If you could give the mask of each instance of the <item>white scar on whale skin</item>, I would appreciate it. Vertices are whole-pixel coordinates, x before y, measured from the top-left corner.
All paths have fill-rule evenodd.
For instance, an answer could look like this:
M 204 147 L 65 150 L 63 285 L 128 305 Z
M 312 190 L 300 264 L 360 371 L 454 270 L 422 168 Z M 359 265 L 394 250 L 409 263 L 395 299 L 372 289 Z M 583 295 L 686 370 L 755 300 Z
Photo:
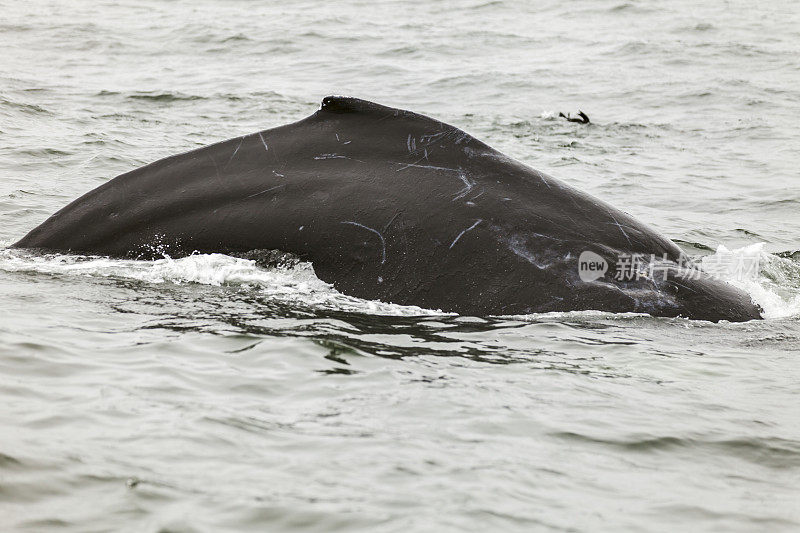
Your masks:
M 354 158 L 334 153 L 324 153 L 314 157 L 315 160 L 334 159 L 344 159 L 356 161 L 364 164 L 364 161 Z
M 395 172 L 399 172 L 407 168 L 414 166 L 418 166 L 417 163 L 418 163 L 427 157 L 427 153 L 426 155 L 409 164 L 404 164 L 406 165 L 400 168 Z M 405 163 L 397 162 L 391 162 L 394 164 L 403 164 Z M 449 169 L 444 169 L 447 170 L 451 170 Z
M 471 198 L 471 201 L 473 201 L 480 197 L 481 196 L 486 192 L 484 188 L 480 193 L 475 196 Z
M 543 262 L 536 257 L 530 250 L 525 247 L 524 243 L 520 237 L 514 234 L 512 237 L 506 239 L 509 249 L 516 255 L 526 260 L 540 270 L 544 270 L 553 265 L 555 261 L 548 262 Z M 561 239 L 557 239 L 544 235 L 534 233 L 531 235 L 561 242 Z M 568 253 L 566 259 L 568 259 L 569 255 Z
M 460 233 L 458 235 L 453 241 L 449 247 L 449 249 L 452 249 L 453 247 L 464 234 L 470 231 L 479 225 L 482 221 L 482 219 L 478 219 L 475 223 L 468 228 L 464 230 Z
M 246 197 L 247 198 L 251 198 L 265 193 L 278 188 L 283 187 L 286 185 L 282 184 L 264 190 L 257 193 L 255 193 Z
M 545 176 L 540 174 L 539 176 L 542 183 L 543 183 L 548 187 L 546 188 L 551 189 L 552 188 Z
M 392 162 L 393 164 L 404 165 L 395 172 L 399 172 L 411 167 L 459 173 L 459 178 L 464 184 L 464 188 L 458 191 L 451 201 L 455 201 L 464 197 L 472 190 L 476 183 L 469 179 L 461 168 L 451 168 L 432 165 L 417 164 L 421 161 L 426 158 L 427 154 L 424 157 L 419 159 L 413 163 L 406 164 L 399 162 Z
M 367 230 L 376 234 L 380 238 L 382 246 L 382 257 L 381 264 L 384 264 L 386 260 L 386 246 L 384 238 L 381 233 L 374 229 L 366 226 L 357 222 L 351 221 L 342 221 L 341 224 L 348 224 L 357 226 Z
M 614 219 L 614 223 L 607 223 L 607 224 L 616 226 L 620 231 L 626 239 L 628 242 L 628 244 L 632 246 L 632 243 L 628 235 L 624 230 L 623 227 L 611 213 L 609 211 L 609 217 L 610 215 L 613 221 Z
M 349 140 L 345 141 L 341 141 L 340 137 L 339 137 L 338 133 L 335 133 L 336 138 L 337 142 L 340 142 L 345 145 L 350 143 L 353 141 Z
M 472 189 L 474 187 L 475 183 L 469 180 L 469 179 L 463 171 L 459 169 L 459 177 L 466 186 L 456 194 L 451 201 L 454 201 L 462 198 L 468 194 Z
M 241 147 L 244 139 L 244 137 L 242 137 L 239 142 L 234 151 L 230 157 L 227 164 L 226 163 L 226 168 L 228 167 L 227 166 L 232 160 L 236 155 Z
M 432 134 L 428 134 L 420 136 L 420 141 L 424 143 L 429 146 L 431 144 L 442 137 L 450 135 L 454 131 L 458 131 L 454 129 L 449 131 L 444 131 Z
M 459 172 L 459 170 L 451 168 L 431 165 L 424 165 L 413 163 L 409 164 L 405 164 L 400 162 L 393 162 L 393 164 L 404 164 L 404 166 L 395 172 L 398 172 L 410 167 L 431 169 L 434 170 L 438 170 L 454 172 Z M 423 158 L 417 161 L 421 161 Z
M 426 165 L 418 164 L 422 161 L 428 159 L 428 155 L 427 150 L 424 150 L 423 156 L 416 160 L 411 163 L 395 162 L 390 163 L 398 165 L 403 165 L 402 167 L 396 170 L 396 173 L 411 167 L 420 168 L 425 168 L 434 170 L 438 170 L 454 172 L 461 172 L 461 170 L 457 168 L 453 168 L 431 165 Z
M 270 150 L 269 149 L 267 144 L 264 138 L 263 137 L 261 132 L 259 132 L 258 135 L 266 151 Z
M 416 139 L 409 133 L 407 141 L 407 148 L 409 153 L 412 153 L 416 151 Z

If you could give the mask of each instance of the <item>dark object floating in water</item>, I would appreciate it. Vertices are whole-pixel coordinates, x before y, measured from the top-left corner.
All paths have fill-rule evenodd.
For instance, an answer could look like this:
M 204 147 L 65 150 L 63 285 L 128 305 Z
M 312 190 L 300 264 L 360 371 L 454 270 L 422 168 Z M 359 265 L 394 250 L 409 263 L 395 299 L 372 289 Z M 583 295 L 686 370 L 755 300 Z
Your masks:
M 423 115 L 354 98 L 326 97 L 317 113 L 295 123 L 239 137 L 158 161 L 114 178 L 64 207 L 14 245 L 18 247 L 139 258 L 218 252 L 250 257 L 265 265 L 291 264 L 295 257 L 312 263 L 317 276 L 347 295 L 474 315 L 583 310 L 649 313 L 653 315 L 739 321 L 760 318 L 760 313 L 746 293 L 684 265 L 678 246 L 620 210 L 498 152 L 459 129 Z M 626 257 L 663 257 L 659 271 L 620 277 L 624 268 L 610 268 Z
M 559 117 L 565 118 L 567 121 L 572 122 L 584 124 L 589 124 L 590 120 L 588 116 L 583 112 L 579 110 L 577 117 L 572 117 L 569 113 L 565 115 L 563 112 L 559 112 Z

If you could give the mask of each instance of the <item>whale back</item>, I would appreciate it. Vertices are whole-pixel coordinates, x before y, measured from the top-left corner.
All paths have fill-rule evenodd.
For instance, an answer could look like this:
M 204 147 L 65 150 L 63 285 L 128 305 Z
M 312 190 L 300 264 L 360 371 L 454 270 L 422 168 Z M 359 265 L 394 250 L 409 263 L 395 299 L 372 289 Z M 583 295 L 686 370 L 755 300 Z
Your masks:
M 426 116 L 353 98 L 326 97 L 317 113 L 295 123 L 239 137 L 157 161 L 117 177 L 72 202 L 25 236 L 14 246 L 138 258 L 216 252 L 239 254 L 255 250 L 283 250 L 311 262 L 318 276 L 348 295 L 470 314 L 511 314 L 554 310 L 599 309 L 671 315 L 686 314 L 690 288 L 671 294 L 649 282 L 624 283 L 605 278 L 585 283 L 578 275 L 578 256 L 590 250 L 612 264 L 620 254 L 654 255 L 678 264 L 681 252 L 675 244 L 620 210 L 498 152 L 462 130 Z M 741 299 L 742 295 L 724 284 L 710 288 Z

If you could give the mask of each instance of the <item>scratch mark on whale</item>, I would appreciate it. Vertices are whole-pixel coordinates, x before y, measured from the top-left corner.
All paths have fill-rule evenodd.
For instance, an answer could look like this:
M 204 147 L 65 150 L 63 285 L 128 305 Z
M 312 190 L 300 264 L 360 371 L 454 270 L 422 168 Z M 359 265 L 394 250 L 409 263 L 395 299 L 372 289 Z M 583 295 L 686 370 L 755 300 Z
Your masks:
M 333 153 L 325 153 L 314 157 L 315 160 L 334 159 L 344 159 L 356 161 L 363 163 L 365 162 L 355 158 L 351 158 L 351 157 Z
M 478 219 L 475 223 L 458 234 L 451 244 L 450 243 L 449 249 L 452 249 L 453 247 L 463 235 L 470 231 L 476 227 L 483 221 L 482 219 Z
M 240 138 L 239 142 L 236 147 L 225 166 L 226 169 L 232 160 L 237 154 L 242 145 L 244 138 L 243 136 L 242 138 Z
M 451 201 L 455 201 L 464 197 L 472 190 L 475 184 L 473 181 L 471 181 L 463 171 L 459 169 L 459 177 L 465 186 L 453 197 Z
M 410 167 L 416 166 L 419 162 L 426 158 L 425 157 L 421 157 L 415 161 L 402 167 L 395 171 L 399 172 L 406 169 Z M 392 162 L 395 164 L 402 164 L 404 163 L 396 162 Z
M 266 151 L 269 151 L 269 148 L 261 132 L 259 132 L 258 135 Z
M 416 139 L 409 133 L 407 140 L 407 148 L 410 154 L 416 151 Z
M 451 168 L 432 165 L 426 165 L 416 164 L 420 161 L 425 158 L 420 158 L 417 162 L 406 164 L 399 162 L 392 162 L 393 164 L 404 165 L 404 166 L 396 171 L 397 172 L 404 170 L 410 167 L 431 169 L 433 170 L 437 170 L 455 172 L 459 172 L 458 169 Z
M 385 240 L 382 234 L 378 231 L 374 229 L 357 222 L 353 221 L 342 221 L 341 224 L 348 224 L 356 226 L 367 230 L 377 235 L 381 241 L 382 247 L 382 255 L 381 264 L 384 264 L 386 260 L 386 247 Z
M 251 198 L 265 193 L 278 188 L 286 186 L 284 185 L 286 184 L 283 184 L 275 186 L 264 190 L 247 196 L 247 198 Z
M 613 215 L 610 212 L 608 213 L 614 221 L 613 223 L 607 223 L 605 224 L 612 225 L 613 225 L 617 227 L 626 239 L 629 245 L 632 246 L 632 243 L 630 238 L 626 232 L 624 231 L 623 227 Z

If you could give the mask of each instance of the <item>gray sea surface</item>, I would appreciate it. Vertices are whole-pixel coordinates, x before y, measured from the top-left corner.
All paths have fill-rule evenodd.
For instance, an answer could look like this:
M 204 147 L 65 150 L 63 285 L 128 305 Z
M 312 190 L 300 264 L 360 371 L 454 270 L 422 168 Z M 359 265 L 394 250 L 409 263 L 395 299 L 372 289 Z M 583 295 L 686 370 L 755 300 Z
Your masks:
M 731 278 L 765 308 L 765 321 L 731 324 L 592 312 L 477 318 L 345 297 L 315 277 L 312 265 L 266 271 L 248 261 L 215 254 L 144 262 L 0 250 L 0 531 L 321 531 L 799 531 L 800 525 L 800 8 L 797 2 L 580 0 L 575 2 L 498 0 L 257 2 L 242 0 L 0 1 L 0 246 L 10 245 L 70 200 L 122 173 L 163 157 L 302 118 L 314 112 L 327 94 L 346 94 L 428 114 L 466 130 L 492 146 L 636 216 L 706 261 L 757 259 L 760 267 L 749 279 Z M 593 119 L 588 127 L 559 120 L 556 115 L 581 109 Z

